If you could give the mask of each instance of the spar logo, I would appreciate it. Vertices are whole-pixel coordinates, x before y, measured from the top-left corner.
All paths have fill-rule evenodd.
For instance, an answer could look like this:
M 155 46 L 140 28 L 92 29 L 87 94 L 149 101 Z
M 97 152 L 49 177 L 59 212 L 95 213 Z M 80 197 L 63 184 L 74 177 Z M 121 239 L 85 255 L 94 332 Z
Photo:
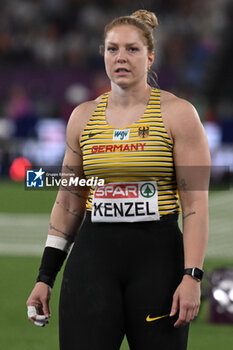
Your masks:
M 103 186 L 97 187 L 96 191 L 95 192 L 95 197 L 98 198 L 109 198 L 107 199 L 116 198 L 139 198 L 139 192 L 143 198 L 150 198 L 154 196 L 156 191 L 156 190 L 155 186 L 151 183 L 147 182 L 149 183 L 145 183 L 142 185 L 137 184 L 139 183 L 131 184 L 124 183 L 120 184 L 111 184 Z
M 103 186 L 97 188 L 95 192 L 95 198 L 109 198 L 107 199 L 116 198 L 138 198 L 139 196 L 139 186 L 136 182 L 135 184 L 111 184 Z

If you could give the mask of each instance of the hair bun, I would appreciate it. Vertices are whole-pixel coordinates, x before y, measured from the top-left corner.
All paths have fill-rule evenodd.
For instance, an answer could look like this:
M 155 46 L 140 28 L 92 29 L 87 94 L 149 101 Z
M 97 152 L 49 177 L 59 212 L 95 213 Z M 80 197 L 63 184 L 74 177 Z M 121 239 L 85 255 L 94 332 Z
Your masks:
M 157 27 L 158 25 L 158 20 L 155 14 L 152 12 L 145 10 L 140 9 L 133 13 L 132 13 L 130 17 L 132 17 L 136 18 L 140 20 L 149 26 L 153 29 Z

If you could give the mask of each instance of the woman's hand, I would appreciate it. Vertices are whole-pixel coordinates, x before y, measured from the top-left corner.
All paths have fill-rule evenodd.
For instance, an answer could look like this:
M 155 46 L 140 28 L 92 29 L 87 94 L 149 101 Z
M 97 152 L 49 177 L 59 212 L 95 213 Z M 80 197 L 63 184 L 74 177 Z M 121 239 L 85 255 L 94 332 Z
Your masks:
M 201 293 L 200 288 L 200 283 L 190 276 L 189 275 L 185 275 L 182 280 L 181 284 L 177 288 L 173 296 L 173 301 L 170 316 L 174 316 L 179 310 L 179 315 L 178 319 L 174 325 L 176 327 L 184 326 L 191 321 L 198 315 L 200 303 L 200 297 Z
M 29 297 L 26 304 L 28 309 L 27 314 L 28 312 L 28 319 L 33 323 L 38 326 L 42 327 L 46 325 L 50 316 L 49 302 L 51 294 L 51 290 L 50 286 L 42 282 L 37 282 Z

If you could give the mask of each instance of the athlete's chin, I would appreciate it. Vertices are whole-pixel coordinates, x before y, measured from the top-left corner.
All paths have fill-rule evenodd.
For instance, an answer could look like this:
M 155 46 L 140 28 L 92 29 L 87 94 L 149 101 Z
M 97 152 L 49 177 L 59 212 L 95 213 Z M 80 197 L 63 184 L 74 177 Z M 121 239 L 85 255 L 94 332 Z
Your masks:
M 124 89 L 129 88 L 133 86 L 134 86 L 135 83 L 131 80 L 132 81 L 125 79 L 115 79 L 117 80 L 113 81 L 115 84 Z

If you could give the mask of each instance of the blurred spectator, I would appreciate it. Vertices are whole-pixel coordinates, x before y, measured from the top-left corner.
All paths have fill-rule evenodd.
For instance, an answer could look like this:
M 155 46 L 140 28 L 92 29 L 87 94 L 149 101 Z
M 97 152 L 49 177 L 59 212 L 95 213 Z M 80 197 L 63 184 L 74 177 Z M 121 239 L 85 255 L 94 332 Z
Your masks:
M 7 117 L 13 120 L 15 128 L 14 135 L 16 137 L 28 137 L 32 135 L 35 127 L 36 121 L 33 104 L 26 91 L 22 85 L 16 84 L 12 88 L 9 99 L 6 105 L 6 109 L 5 113 Z
M 9 101 L 6 107 L 6 112 L 7 116 L 15 121 L 27 115 L 32 113 L 33 107 L 32 101 L 29 98 L 23 86 L 22 86 L 18 84 L 14 86 L 13 86 L 11 91 L 10 94 Z

